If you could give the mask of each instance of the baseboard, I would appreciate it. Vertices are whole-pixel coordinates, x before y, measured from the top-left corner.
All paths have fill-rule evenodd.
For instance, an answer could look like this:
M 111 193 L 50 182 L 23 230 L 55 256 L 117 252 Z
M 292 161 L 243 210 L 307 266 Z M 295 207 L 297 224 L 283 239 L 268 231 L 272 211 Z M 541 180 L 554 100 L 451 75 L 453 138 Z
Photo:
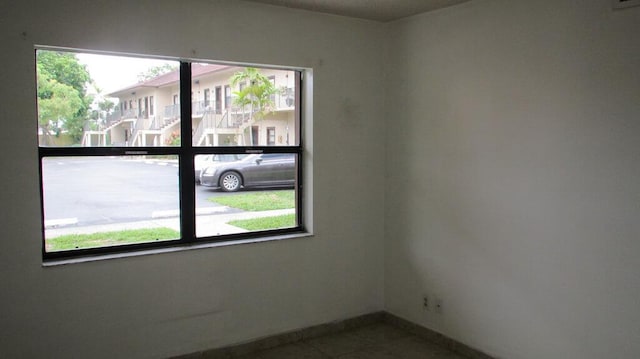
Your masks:
M 276 347 L 322 336 L 341 332 L 377 323 L 385 323 L 402 329 L 424 339 L 444 347 L 454 352 L 470 359 L 495 359 L 490 356 L 437 332 L 387 312 L 380 311 L 342 320 L 330 322 L 284 333 L 272 335 L 266 337 L 221 348 L 216 348 L 174 357 L 172 359 L 221 359 L 233 358 Z
M 417 336 L 446 348 L 451 351 L 470 359 L 496 359 L 476 349 L 448 337 L 443 334 L 410 321 L 387 312 L 383 312 L 383 322 L 390 325 L 400 328 Z

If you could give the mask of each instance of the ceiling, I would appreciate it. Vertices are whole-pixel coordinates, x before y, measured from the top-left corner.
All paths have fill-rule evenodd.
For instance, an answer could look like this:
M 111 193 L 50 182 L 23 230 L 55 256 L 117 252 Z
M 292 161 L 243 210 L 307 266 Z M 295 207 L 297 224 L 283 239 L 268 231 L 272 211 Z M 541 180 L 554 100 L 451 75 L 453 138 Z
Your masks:
M 465 2 L 470 0 L 245 0 L 249 1 L 325 13 L 385 22 L 396 20 L 405 17 Z

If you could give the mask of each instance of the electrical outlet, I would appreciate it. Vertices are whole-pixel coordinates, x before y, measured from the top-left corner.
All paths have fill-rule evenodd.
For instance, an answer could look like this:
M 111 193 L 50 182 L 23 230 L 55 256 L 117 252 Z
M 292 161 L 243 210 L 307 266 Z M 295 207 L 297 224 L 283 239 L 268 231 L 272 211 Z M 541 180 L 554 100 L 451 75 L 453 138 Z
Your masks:
M 424 295 L 423 298 L 423 309 L 429 311 L 430 311 L 431 307 L 431 304 L 429 300 L 428 296 Z
M 441 314 L 443 313 L 443 303 L 442 299 L 438 298 L 436 298 L 434 303 L 435 311 L 436 313 Z

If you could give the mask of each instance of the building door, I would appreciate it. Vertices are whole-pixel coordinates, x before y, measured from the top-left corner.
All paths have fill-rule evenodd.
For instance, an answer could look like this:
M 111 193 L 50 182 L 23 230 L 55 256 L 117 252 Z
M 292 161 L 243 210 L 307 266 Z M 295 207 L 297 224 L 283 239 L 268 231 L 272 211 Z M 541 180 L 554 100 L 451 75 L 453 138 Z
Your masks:
M 222 109 L 222 91 L 221 86 L 217 86 L 216 88 L 215 86 L 215 107 L 216 113 L 220 114 Z
M 251 135 L 252 144 L 253 146 L 257 146 L 259 142 L 259 126 L 251 126 Z

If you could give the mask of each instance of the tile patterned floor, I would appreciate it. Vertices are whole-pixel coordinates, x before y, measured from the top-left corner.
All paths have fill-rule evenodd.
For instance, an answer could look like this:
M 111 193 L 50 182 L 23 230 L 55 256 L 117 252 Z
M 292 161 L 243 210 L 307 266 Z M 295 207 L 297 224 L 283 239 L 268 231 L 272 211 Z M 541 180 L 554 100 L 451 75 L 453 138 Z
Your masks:
M 388 324 L 378 323 L 352 330 L 302 341 L 238 357 L 244 359 L 325 359 L 329 358 L 354 359 L 464 359 L 464 357 Z

